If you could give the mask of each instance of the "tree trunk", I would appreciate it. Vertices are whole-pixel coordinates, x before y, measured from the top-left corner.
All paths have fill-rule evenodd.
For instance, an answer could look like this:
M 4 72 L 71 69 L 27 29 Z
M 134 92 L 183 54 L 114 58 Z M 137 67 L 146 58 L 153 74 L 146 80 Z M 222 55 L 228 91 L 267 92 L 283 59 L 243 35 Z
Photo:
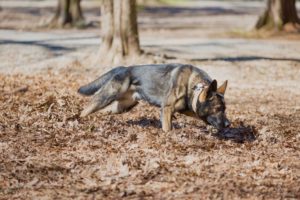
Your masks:
M 256 24 L 255 28 L 258 29 L 263 29 L 280 31 L 284 30 L 291 31 L 299 30 L 300 21 L 297 15 L 296 4 L 296 0 L 268 0 L 267 3 L 267 7 L 263 14 L 260 16 Z
M 98 61 L 102 63 L 112 63 L 116 64 L 121 62 L 125 58 L 131 58 L 136 56 L 140 54 L 140 51 L 137 22 L 136 5 L 135 0 L 103 0 L 101 8 L 102 22 L 102 44 L 99 51 L 99 57 Z
M 49 25 L 51 27 L 58 27 L 71 26 L 82 27 L 84 24 L 84 19 L 80 5 L 81 0 L 58 0 L 58 2 L 55 15 L 51 21 Z

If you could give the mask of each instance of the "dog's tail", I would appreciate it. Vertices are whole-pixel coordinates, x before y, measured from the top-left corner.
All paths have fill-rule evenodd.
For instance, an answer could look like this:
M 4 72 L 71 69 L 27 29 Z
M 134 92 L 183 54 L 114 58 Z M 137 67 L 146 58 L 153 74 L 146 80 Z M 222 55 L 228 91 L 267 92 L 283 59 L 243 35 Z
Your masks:
M 117 74 L 125 68 L 126 67 L 117 67 L 106 73 L 90 83 L 86 85 L 82 86 L 78 89 L 78 93 L 79 93 L 83 95 L 90 96 L 94 94 L 104 85 Z

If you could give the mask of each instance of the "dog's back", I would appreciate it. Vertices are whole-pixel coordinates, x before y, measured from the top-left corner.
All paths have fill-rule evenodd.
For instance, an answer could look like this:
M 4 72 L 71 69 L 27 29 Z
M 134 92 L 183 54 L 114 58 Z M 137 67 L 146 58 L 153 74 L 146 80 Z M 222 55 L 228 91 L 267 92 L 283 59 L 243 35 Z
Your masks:
M 133 66 L 129 68 L 131 76 L 131 83 L 133 87 L 140 96 L 141 99 L 145 100 L 151 104 L 155 105 L 160 106 L 162 102 L 164 97 L 168 91 L 170 87 L 170 82 L 172 74 L 172 70 L 173 71 L 180 66 L 177 65 L 145 65 L 141 66 Z
M 188 72 L 187 76 L 191 76 L 193 72 L 193 76 L 197 76 L 198 79 L 202 79 L 207 82 L 211 82 L 211 78 L 203 71 L 190 65 L 176 64 L 154 64 L 152 65 L 140 65 L 125 67 L 117 67 L 106 73 L 94 81 L 86 85 L 79 88 L 78 93 L 85 95 L 91 95 L 95 94 L 98 90 L 106 84 L 111 84 L 119 82 L 120 84 L 124 84 L 122 82 L 125 78 L 129 78 L 130 89 L 136 91 L 136 98 L 145 100 L 151 104 L 158 106 L 161 106 L 164 98 L 172 85 L 172 84 L 188 84 L 183 82 L 177 83 L 177 77 L 179 73 L 185 70 L 184 74 Z

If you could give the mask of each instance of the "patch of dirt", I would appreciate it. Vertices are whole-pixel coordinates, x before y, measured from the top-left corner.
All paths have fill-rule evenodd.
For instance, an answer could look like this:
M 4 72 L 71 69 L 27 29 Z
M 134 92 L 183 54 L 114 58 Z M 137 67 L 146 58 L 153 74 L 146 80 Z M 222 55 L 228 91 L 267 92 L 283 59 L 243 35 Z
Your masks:
M 168 133 L 163 133 L 160 127 L 159 116 L 159 109 L 142 102 L 130 112 L 118 115 L 101 116 L 97 113 L 82 119 L 78 117 L 81 110 L 88 99 L 80 96 L 76 92 L 78 87 L 86 82 L 91 72 L 71 73 L 82 70 L 82 65 L 77 63 L 57 74 L 50 73 L 33 76 L 17 75 L 1 75 L 0 92 L 0 193 L 1 199 L 17 198 L 24 199 L 48 197 L 70 199 L 75 197 L 85 199 L 94 198 L 127 199 L 147 198 L 151 199 L 168 198 L 188 199 L 193 198 L 255 198 L 300 198 L 299 186 L 300 182 L 299 172 L 300 166 L 299 154 L 300 140 L 300 120 L 299 93 L 288 92 L 284 88 L 270 87 L 263 83 L 258 87 L 251 83 L 242 87 L 231 87 L 226 97 L 228 116 L 232 123 L 232 128 L 220 133 L 211 132 L 204 123 L 178 114 L 173 122 L 175 129 Z
M 2 44 L 1 47 L 0 59 L 1 59 L 0 69 L 4 70 L 8 68 L 12 68 L 16 66 L 21 66 L 28 63 L 33 63 L 53 57 L 53 53 L 50 51 L 42 47 L 30 45 L 18 44 Z M 17 53 L 21 51 L 23 52 L 21 53 Z

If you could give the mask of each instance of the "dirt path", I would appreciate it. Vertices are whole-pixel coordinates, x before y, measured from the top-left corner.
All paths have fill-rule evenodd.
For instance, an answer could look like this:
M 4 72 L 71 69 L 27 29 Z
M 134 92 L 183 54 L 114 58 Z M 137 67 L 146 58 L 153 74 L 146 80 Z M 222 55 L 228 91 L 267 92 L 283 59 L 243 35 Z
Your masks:
M 251 2 L 187 1 L 182 6 L 146 7 L 139 13 L 140 37 L 142 49 L 158 54 L 165 54 L 169 58 L 187 59 L 200 62 L 211 61 L 265 61 L 270 60 L 299 62 L 300 42 L 296 40 L 292 41 L 243 39 L 226 38 L 223 33 L 232 30 L 245 30 L 252 26 L 264 5 L 262 2 Z M 50 68 L 59 69 L 78 60 L 87 63 L 88 67 L 96 66 L 92 61 L 101 42 L 100 33 L 97 27 L 85 30 L 68 30 L 67 33 L 63 30 L 52 31 L 41 29 L 21 31 L 19 24 L 27 24 L 31 27 L 35 26 L 31 21 L 45 21 L 45 17 L 49 19 L 57 2 L 50 1 L 33 2 L 29 0 L 23 1 L 14 1 L 0 2 L 3 9 L 0 13 L 3 19 L 0 24 L 1 28 L 16 28 L 11 30 L 0 30 L 0 69 L 1 73 L 12 73 L 16 72 L 27 73 L 46 71 Z M 85 1 L 83 7 L 86 12 L 87 21 L 92 21 L 99 18 L 99 9 L 97 12 L 97 1 Z M 10 17 L 11 12 L 19 14 Z M 169 63 L 177 59 L 169 59 Z
M 53 65 L 65 65 L 62 61 L 62 57 L 69 62 L 86 57 L 90 54 L 96 52 L 101 42 L 99 33 L 95 31 L 87 33 L 85 32 L 71 31 L 66 35 L 64 31 L 48 32 L 22 32 L 11 30 L 0 30 L 0 51 L 1 49 L 0 59 L 4 61 L 0 65 L 0 71 L 6 73 L 18 72 L 27 73 L 39 72 L 42 70 L 46 70 Z M 237 39 L 227 38 L 222 39 L 208 38 L 177 38 L 176 36 L 170 37 L 144 36 L 141 33 L 141 44 L 143 49 L 150 52 L 167 55 L 167 57 L 173 57 L 181 59 L 186 59 L 194 61 L 230 61 L 234 62 L 245 61 L 289 61 L 300 62 L 300 41 L 256 40 Z

